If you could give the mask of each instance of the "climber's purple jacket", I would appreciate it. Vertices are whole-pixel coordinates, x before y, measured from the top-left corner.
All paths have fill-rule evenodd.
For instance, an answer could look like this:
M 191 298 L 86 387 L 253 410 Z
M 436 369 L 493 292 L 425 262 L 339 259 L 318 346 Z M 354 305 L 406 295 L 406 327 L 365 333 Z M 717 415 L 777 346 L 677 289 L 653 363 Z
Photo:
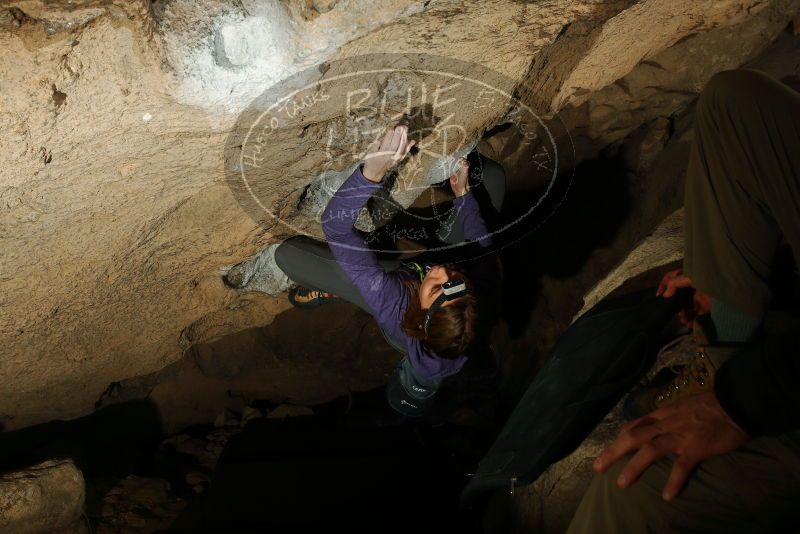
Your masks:
M 407 355 L 415 371 L 422 377 L 432 379 L 442 378 L 457 373 L 467 361 L 467 357 L 462 355 L 454 359 L 441 358 L 423 346 L 420 341 L 409 336 L 403 331 L 400 325 L 408 303 L 409 291 L 402 280 L 410 274 L 403 270 L 386 272 L 379 264 L 375 255 L 369 248 L 364 239 L 353 227 L 360 211 L 374 192 L 383 186 L 379 183 L 371 182 L 362 175 L 361 163 L 357 168 L 332 197 L 322 215 L 322 226 L 329 245 L 337 262 L 360 292 L 383 331 L 401 345 L 407 346 Z M 471 192 L 454 199 L 454 206 L 457 211 L 459 223 L 466 238 L 477 242 L 483 247 L 489 247 L 492 243 L 487 226 L 481 216 L 477 202 Z M 492 276 L 482 268 L 477 274 L 471 270 L 467 273 L 476 289 L 486 280 L 476 280 L 476 275 Z

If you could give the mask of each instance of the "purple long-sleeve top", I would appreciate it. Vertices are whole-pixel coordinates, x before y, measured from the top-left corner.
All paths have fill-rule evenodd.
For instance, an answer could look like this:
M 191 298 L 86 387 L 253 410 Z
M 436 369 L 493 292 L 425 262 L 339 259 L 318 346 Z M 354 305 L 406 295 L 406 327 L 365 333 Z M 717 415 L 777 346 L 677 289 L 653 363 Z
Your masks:
M 467 356 L 463 354 L 453 359 L 443 358 L 428 349 L 418 340 L 406 334 L 400 326 L 410 298 L 416 298 L 402 281 L 406 275 L 403 271 L 385 272 L 363 238 L 353 227 L 360 211 L 374 192 L 382 187 L 380 183 L 369 181 L 362 174 L 362 163 L 355 170 L 332 197 L 322 215 L 322 226 L 332 252 L 338 263 L 359 291 L 382 330 L 399 344 L 407 348 L 407 356 L 415 371 L 422 377 L 433 379 L 442 378 L 457 373 L 467 361 Z M 480 214 L 478 203 L 470 192 L 454 199 L 454 207 L 457 211 L 459 223 L 466 239 L 477 241 L 483 247 L 488 247 L 492 244 L 488 229 Z

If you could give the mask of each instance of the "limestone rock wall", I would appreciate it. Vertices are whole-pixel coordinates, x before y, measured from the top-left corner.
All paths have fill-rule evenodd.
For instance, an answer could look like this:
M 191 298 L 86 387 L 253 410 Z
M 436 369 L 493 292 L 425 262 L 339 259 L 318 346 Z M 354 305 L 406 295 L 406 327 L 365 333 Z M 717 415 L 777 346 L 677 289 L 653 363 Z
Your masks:
M 655 116 L 643 111 L 656 96 L 678 91 L 679 99 L 660 98 L 657 116 L 669 114 L 693 94 L 712 71 L 736 65 L 768 43 L 800 8 L 798 0 L 608 0 L 549 0 L 527 4 L 511 0 L 371 2 L 367 0 L 266 2 L 74 0 L 13 0 L 0 6 L 0 259 L 0 427 L 7 430 L 88 413 L 111 383 L 156 372 L 179 359 L 187 347 L 268 322 L 286 305 L 262 293 L 236 290 L 223 283 L 225 272 L 288 234 L 285 228 L 256 225 L 236 201 L 225 182 L 223 148 L 241 110 L 258 85 L 316 63 L 376 52 L 436 54 L 478 64 L 512 79 L 516 93 L 534 92 L 550 107 L 539 112 L 573 114 L 569 125 L 604 140 L 614 116 L 624 116 L 626 124 L 610 137 L 621 136 Z M 291 210 L 299 192 L 319 173 L 323 155 L 313 150 L 321 139 L 301 126 L 286 134 L 280 155 L 289 150 L 296 179 L 275 181 L 273 194 L 296 225 L 318 234 L 317 222 Z M 737 45 L 723 58 L 686 45 L 736 27 Z M 524 162 L 513 156 L 512 140 L 495 139 L 493 146 L 509 173 L 525 181 Z M 648 87 L 639 71 L 663 69 L 683 77 L 679 89 Z M 475 143 L 486 129 L 504 120 L 501 105 L 468 126 Z M 259 25 L 269 22 L 274 40 L 259 42 Z M 657 59 L 672 51 L 674 56 L 665 66 Z M 621 90 L 625 98 L 607 96 Z
M 71 460 L 50 460 L 24 469 L 8 472 L 0 476 L 0 532 L 19 534 L 36 534 L 55 531 L 79 534 L 87 531 L 83 516 L 86 489 L 83 475 Z

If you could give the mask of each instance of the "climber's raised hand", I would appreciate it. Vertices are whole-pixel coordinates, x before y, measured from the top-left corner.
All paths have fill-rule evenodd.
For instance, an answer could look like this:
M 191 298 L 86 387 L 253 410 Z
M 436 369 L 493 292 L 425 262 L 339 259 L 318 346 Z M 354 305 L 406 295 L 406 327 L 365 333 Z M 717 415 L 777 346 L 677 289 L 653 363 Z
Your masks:
M 373 182 L 379 183 L 390 169 L 404 158 L 415 144 L 414 140 L 408 140 L 408 126 L 402 125 L 391 129 L 387 131 L 382 140 L 375 140 L 368 148 L 363 169 L 363 173 L 364 177 Z
M 466 194 L 470 190 L 468 177 L 469 167 L 468 161 L 464 158 L 460 158 L 457 163 L 457 169 L 453 175 L 449 179 L 450 185 L 456 197 L 460 197 Z

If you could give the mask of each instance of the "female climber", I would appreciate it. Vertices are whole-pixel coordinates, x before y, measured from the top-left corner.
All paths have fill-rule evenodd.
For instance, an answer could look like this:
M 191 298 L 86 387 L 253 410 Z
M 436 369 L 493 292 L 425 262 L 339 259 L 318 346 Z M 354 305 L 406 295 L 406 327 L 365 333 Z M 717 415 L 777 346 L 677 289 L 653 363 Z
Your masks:
M 451 230 L 448 241 L 471 240 L 479 245 L 461 265 L 439 260 L 448 258 L 448 250 L 424 253 L 413 262 L 379 260 L 353 226 L 359 213 L 373 193 L 380 189 L 387 173 L 408 155 L 416 141 L 408 139 L 408 127 L 397 126 L 370 145 L 363 163 L 359 164 L 330 200 L 321 217 L 327 243 L 305 236 L 296 236 L 286 240 L 275 250 L 276 263 L 296 285 L 289 298 L 302 307 L 343 299 L 359 306 L 375 318 L 389 343 L 404 355 L 387 387 L 387 400 L 394 409 L 406 416 L 420 416 L 430 408 L 442 378 L 458 373 L 468 360 L 468 350 L 475 339 L 478 320 L 478 300 L 499 280 L 499 264 L 495 254 L 489 248 L 492 242 L 469 183 L 469 165 L 465 159 L 459 160 L 457 170 L 448 180 L 454 196 L 452 216 L 456 218 L 460 227 Z M 504 188 L 488 187 L 491 196 L 492 191 L 499 191 Z M 492 199 L 496 209 L 500 206 Z

